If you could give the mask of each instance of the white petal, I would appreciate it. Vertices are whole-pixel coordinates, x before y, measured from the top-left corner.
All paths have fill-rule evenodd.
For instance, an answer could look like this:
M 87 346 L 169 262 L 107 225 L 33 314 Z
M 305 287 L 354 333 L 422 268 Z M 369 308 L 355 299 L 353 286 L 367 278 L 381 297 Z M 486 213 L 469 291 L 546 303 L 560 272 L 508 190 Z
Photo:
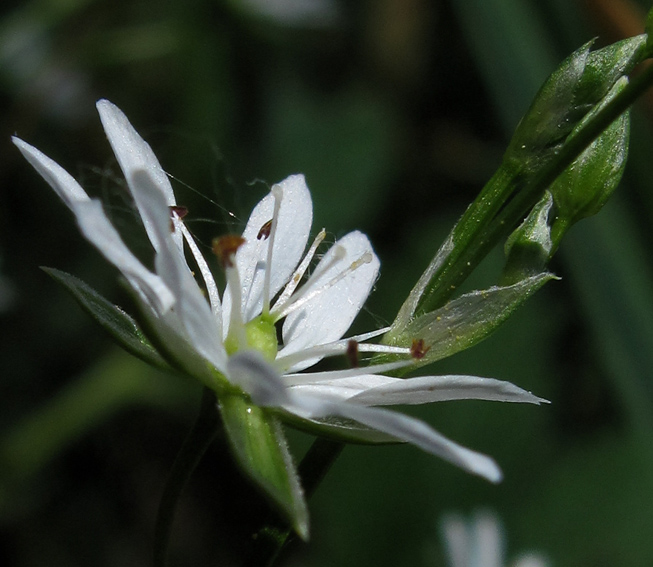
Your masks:
M 371 388 L 393 383 L 397 379 L 380 375 L 370 374 L 365 374 L 358 376 L 328 380 L 313 384 L 304 384 L 290 387 L 290 390 L 300 395 L 307 393 L 312 395 L 323 396 L 342 400 L 349 399 Z
M 450 567 L 471 567 L 468 558 L 472 547 L 470 540 L 467 526 L 462 518 L 457 515 L 449 515 L 444 518 L 442 527 L 449 560 Z
M 548 567 L 549 563 L 542 557 L 538 555 L 530 553 L 526 553 L 517 558 L 513 566 L 514 567 Z
M 377 277 L 380 264 L 366 236 L 357 231 L 348 234 L 331 247 L 316 267 L 314 274 L 301 289 L 301 293 L 310 293 L 326 285 L 364 255 L 370 254 L 370 261 L 358 267 L 332 286 L 320 292 L 304 305 L 288 315 L 283 325 L 284 346 L 279 353 L 281 357 L 306 348 L 340 339 L 350 326 L 367 298 Z M 294 366 L 291 370 L 299 370 L 315 364 L 320 358 L 306 360 Z M 333 262 L 334 258 L 344 250 L 343 258 Z M 321 268 L 334 262 L 326 271 Z
M 303 372 L 291 374 L 284 374 L 284 381 L 287 386 L 302 385 L 308 385 L 335 380 L 342 378 L 351 378 L 368 374 L 380 374 L 386 372 L 391 372 L 411 365 L 413 361 L 399 361 L 395 362 L 372 365 L 365 367 L 351 368 L 340 370 L 316 372 Z
M 13 138 L 14 143 L 29 162 L 48 183 L 75 215 L 82 233 L 110 262 L 120 270 L 141 298 L 160 316 L 174 304 L 174 298 L 171 292 L 159 277 L 147 270 L 125 245 L 121 238 L 108 219 L 99 201 L 91 200 L 74 178 L 59 165 L 32 146 L 17 138 Z
M 528 392 L 509 382 L 473 376 L 453 375 L 444 376 L 427 376 L 401 379 L 397 378 L 392 381 L 378 387 L 365 391 L 355 397 L 350 401 L 366 405 L 420 404 L 441 401 L 469 399 L 540 404 L 547 401 Z
M 157 315 L 162 315 L 173 307 L 175 300 L 173 295 L 161 278 L 147 270 L 125 245 L 120 236 L 111 224 L 105 214 L 101 203 L 95 200 L 84 202 L 77 202 L 73 208 L 82 234 L 104 255 L 106 259 L 119 269 L 139 295 L 146 298 L 150 306 Z
M 294 395 L 290 404 L 285 405 L 284 409 L 301 417 L 306 418 L 337 416 L 352 420 L 417 446 L 427 452 L 451 462 L 467 471 L 485 478 L 490 481 L 496 483 L 502 479 L 502 473 L 492 458 L 463 447 L 448 439 L 420 420 L 395 412 L 379 408 L 371 408 L 360 406 L 347 402 L 340 402 L 307 395 Z
M 140 193 L 140 188 L 131 182 L 134 172 L 142 170 L 147 171 L 149 175 L 162 195 L 167 207 L 175 205 L 175 199 L 171 185 L 167 176 L 151 148 L 136 131 L 122 111 L 117 106 L 106 100 L 99 100 L 96 105 L 106 134 L 129 186 L 131 192 L 144 224 L 145 229 L 156 251 L 160 246 L 152 226 L 153 221 L 144 196 Z M 181 246 L 181 239 L 178 235 L 175 240 L 177 246 Z
M 495 515 L 487 512 L 481 511 L 475 515 L 473 525 L 475 549 L 477 564 L 486 567 L 504 567 L 504 560 L 503 539 L 500 525 Z
M 256 405 L 272 407 L 280 407 L 290 402 L 288 391 L 274 367 L 257 351 L 249 350 L 236 353 L 230 357 L 227 364 L 227 376 L 230 381 L 248 394 Z
M 17 137 L 12 137 L 12 141 L 18 148 L 27 160 L 48 183 L 55 191 L 68 207 L 72 209 L 75 203 L 81 201 L 90 201 L 89 197 L 83 189 L 71 175 L 55 162 L 40 151 Z
M 147 171 L 136 170 L 130 180 L 131 184 L 138 187 L 142 202 L 149 212 L 152 233 L 160 244 L 159 250 L 155 257 L 156 271 L 172 291 L 177 301 L 177 314 L 183 325 L 189 341 L 197 351 L 219 369 L 224 371 L 226 363 L 226 355 L 219 332 L 219 326 L 208 305 L 183 256 L 183 251 L 178 248 L 172 237 L 170 212 L 162 195 Z
M 270 299 L 274 296 L 288 280 L 302 257 L 309 235 L 312 222 L 312 200 L 303 175 L 292 175 L 275 186 L 282 190 L 282 194 L 272 254 L 272 263 L 270 275 Z M 273 218 L 274 196 L 270 193 L 254 207 L 242 236 L 246 240 L 236 253 L 236 261 L 241 283 L 243 303 L 242 314 L 244 321 L 248 321 L 261 313 L 263 303 L 265 272 L 267 270 L 269 238 L 257 238 L 262 227 Z M 226 334 L 231 308 L 231 296 L 228 285 L 223 298 L 223 318 Z

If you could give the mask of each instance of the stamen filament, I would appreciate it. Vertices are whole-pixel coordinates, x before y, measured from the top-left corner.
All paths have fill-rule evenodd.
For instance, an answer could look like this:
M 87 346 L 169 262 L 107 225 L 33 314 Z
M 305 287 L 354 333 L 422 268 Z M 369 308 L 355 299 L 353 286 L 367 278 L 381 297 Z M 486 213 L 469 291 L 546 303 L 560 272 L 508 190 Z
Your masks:
M 298 352 L 286 355 L 281 354 L 276 357 L 275 364 L 280 370 L 285 370 L 300 362 L 314 358 L 343 355 L 347 353 L 349 342 L 356 339 L 348 339 L 304 349 Z M 399 347 L 376 344 L 357 343 L 357 347 L 358 353 L 373 353 L 398 354 L 411 355 L 411 348 Z
M 275 313 L 275 318 L 280 319 L 286 316 L 293 311 L 305 304 L 319 294 L 334 286 L 351 273 L 361 266 L 372 261 L 372 253 L 366 252 L 349 266 L 328 282 L 322 286 L 307 293 L 303 289 L 295 296 L 295 300 L 291 302 L 278 313 Z M 338 258 L 334 257 L 333 262 L 342 259 L 342 257 Z
M 283 308 L 285 304 L 295 291 L 312 260 L 318 247 L 326 237 L 326 232 L 323 228 L 315 238 L 311 246 L 281 294 L 275 303 L 274 309 L 271 311 L 274 313 L 278 312 Z
M 282 378 L 287 386 L 304 385 L 317 383 L 339 379 L 387 372 L 408 366 L 414 363 L 411 359 L 407 361 L 401 361 L 364 367 L 352 368 L 344 370 L 307 373 L 307 372 L 283 375 Z
M 282 189 L 278 186 L 273 186 L 271 192 L 274 197 L 274 208 L 268 243 L 267 257 L 264 275 L 263 298 L 262 315 L 267 316 L 270 311 L 270 281 L 272 269 L 272 260 L 274 244 L 277 228 L 280 207 L 283 195 Z
M 174 221 L 181 231 L 189 247 L 195 261 L 202 275 L 207 291 L 212 311 L 220 327 L 221 325 L 221 303 L 218 288 L 206 261 L 203 255 L 199 249 L 192 235 L 185 225 L 179 217 L 175 217 Z M 219 335 L 222 335 L 221 329 Z

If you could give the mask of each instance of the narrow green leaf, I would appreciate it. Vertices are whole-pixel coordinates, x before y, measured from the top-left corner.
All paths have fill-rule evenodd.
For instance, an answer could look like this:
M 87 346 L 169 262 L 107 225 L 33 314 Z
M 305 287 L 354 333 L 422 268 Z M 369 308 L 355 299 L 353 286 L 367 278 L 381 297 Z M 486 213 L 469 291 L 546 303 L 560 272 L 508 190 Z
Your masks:
M 286 443 L 281 424 L 276 418 L 263 409 L 248 402 L 243 396 L 227 395 L 219 398 L 219 405 L 226 432 L 233 452 L 243 470 L 278 507 L 302 539 L 308 539 L 309 531 L 309 520 L 307 507 L 297 473 Z
M 41 267 L 44 271 L 69 291 L 82 308 L 112 336 L 117 343 L 130 353 L 147 363 L 159 368 L 170 371 L 170 367 L 147 339 L 133 318 L 117 306 L 111 303 L 82 281 L 74 276 L 53 268 Z
M 550 273 L 542 273 L 508 286 L 496 286 L 486 290 L 474 291 L 451 301 L 441 308 L 416 318 L 399 333 L 394 335 L 392 329 L 386 336 L 385 344 L 411 347 L 415 340 L 423 341 L 422 358 L 415 361 L 415 365 L 424 365 L 444 358 L 471 347 L 484 339 L 494 331 L 519 307 L 534 293 L 555 276 Z

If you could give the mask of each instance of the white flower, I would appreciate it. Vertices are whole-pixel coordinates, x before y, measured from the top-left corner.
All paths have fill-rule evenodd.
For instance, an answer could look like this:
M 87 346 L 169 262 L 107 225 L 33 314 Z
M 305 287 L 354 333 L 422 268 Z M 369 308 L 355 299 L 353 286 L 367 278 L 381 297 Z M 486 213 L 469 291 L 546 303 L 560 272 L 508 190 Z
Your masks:
M 458 515 L 451 515 L 444 518 L 442 526 L 449 559 L 450 567 L 504 567 L 505 545 L 501 524 L 494 513 L 479 510 L 468 523 Z M 511 567 L 547 567 L 548 563 L 542 556 L 532 553 L 526 553 L 520 555 Z
M 312 200 L 302 175 L 294 175 L 279 184 L 254 208 L 242 236 L 217 239 L 213 247 L 227 274 L 227 285 L 222 298 L 207 263 L 183 221 L 183 207 L 178 207 L 168 178 L 148 144 L 138 135 L 120 109 L 103 99 L 97 105 L 104 128 L 119 163 L 154 250 L 154 273 L 146 268 L 128 249 L 96 200 L 92 200 L 66 170 L 25 142 L 14 137 L 14 143 L 74 213 L 83 234 L 123 275 L 134 289 L 153 341 L 179 369 L 198 378 L 218 393 L 240 389 L 257 405 L 271 408 L 303 423 L 330 421 L 323 426 L 346 432 L 354 421 L 360 433 L 368 428 L 384 433 L 391 439 L 408 442 L 496 483 L 502 476 L 493 459 L 457 445 L 417 419 L 373 406 L 400 404 L 417 404 L 456 399 L 477 399 L 537 403 L 544 401 L 510 383 L 472 376 L 427 376 L 405 379 L 389 377 L 382 374 L 411 364 L 410 349 L 371 344 L 364 342 L 384 333 L 384 329 L 348 339 L 342 339 L 368 296 L 379 271 L 379 261 L 364 233 L 351 232 L 332 245 L 303 284 L 304 276 L 325 234 L 322 230 L 305 253 L 312 222 Z M 404 353 L 406 361 L 330 372 L 305 372 L 323 357 L 348 354 L 355 364 L 358 353 Z M 186 248 L 201 275 L 206 293 L 202 291 L 186 261 Z M 276 324 L 281 325 L 282 346 L 277 345 Z

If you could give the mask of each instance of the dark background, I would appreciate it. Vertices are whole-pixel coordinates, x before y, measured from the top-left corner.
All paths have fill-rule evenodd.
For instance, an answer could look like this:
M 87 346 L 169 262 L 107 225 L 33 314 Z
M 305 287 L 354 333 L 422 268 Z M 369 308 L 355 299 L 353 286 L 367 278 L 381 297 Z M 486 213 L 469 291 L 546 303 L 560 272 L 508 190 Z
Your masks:
M 157 501 L 168 470 L 199 405 L 200 385 L 157 373 L 122 352 L 38 266 L 52 266 L 76 275 L 128 310 L 131 305 L 112 268 L 80 237 L 70 213 L 10 144 L 9 135 L 17 134 L 65 166 L 92 194 L 102 196 L 119 226 L 135 219 L 93 104 L 100 97 L 116 103 L 153 147 L 165 169 L 174 176 L 178 202 L 189 207 L 188 224 L 202 241 L 243 226 L 250 208 L 270 184 L 298 171 L 305 174 L 315 202 L 314 233 L 324 225 L 333 239 L 356 227 L 368 233 L 382 262 L 381 278 L 355 328 L 364 330 L 389 322 L 453 223 L 497 167 L 511 133 L 542 81 L 568 53 L 596 35 L 598 46 L 641 32 L 648 3 L 623 0 L 443 0 L 313 1 L 201 0 L 149 2 L 142 0 L 17 0 L 3 2 L 0 24 L 0 329 L 0 564 L 10 566 L 148 566 Z M 429 368 L 434 373 L 471 373 L 509 380 L 553 402 L 542 407 L 454 401 L 411 410 L 457 441 L 494 456 L 505 471 L 505 481 L 496 487 L 408 446 L 347 448 L 311 502 L 312 540 L 287 556 L 289 566 L 445 566 L 438 525 L 445 512 L 493 508 L 504 522 L 511 556 L 524 549 L 540 549 L 557 567 L 646 566 L 653 564 L 653 349 L 651 104 L 643 99 L 634 113 L 630 161 L 619 192 L 599 215 L 573 228 L 551 267 L 563 280 L 550 283 L 487 342 Z M 266 512 L 266 504 L 241 477 L 218 441 L 203 460 L 181 503 L 173 539 L 171 566 L 238 565 Z M 504 256 L 498 248 L 472 278 L 476 287 L 494 284 Z M 291 443 L 298 458 L 311 439 L 291 431 Z

